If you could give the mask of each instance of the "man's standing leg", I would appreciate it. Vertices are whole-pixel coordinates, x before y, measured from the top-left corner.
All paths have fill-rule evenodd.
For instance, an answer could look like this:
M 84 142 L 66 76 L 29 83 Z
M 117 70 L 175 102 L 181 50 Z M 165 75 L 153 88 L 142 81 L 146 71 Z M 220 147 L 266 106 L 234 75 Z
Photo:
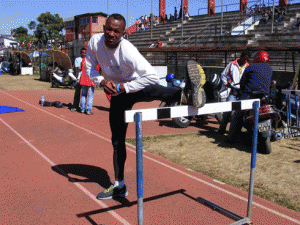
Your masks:
M 75 86 L 75 92 L 74 96 L 73 105 L 71 109 L 71 111 L 77 111 L 79 108 L 80 100 L 81 88 L 81 84 L 80 86 L 79 81 Z
M 97 195 L 97 199 L 103 200 L 107 199 L 111 199 L 115 197 L 126 197 L 128 194 L 124 179 L 124 172 L 125 162 L 127 157 L 125 139 L 128 125 L 124 119 L 124 114 L 126 110 L 130 110 L 135 102 L 135 96 L 139 93 L 128 94 L 124 93 L 119 95 L 111 97 L 111 101 L 109 117 L 110 126 L 112 134 L 112 143 L 114 152 L 113 155 L 113 163 L 115 176 L 115 180 L 114 185 L 112 185 L 107 189 L 103 192 L 102 192 Z

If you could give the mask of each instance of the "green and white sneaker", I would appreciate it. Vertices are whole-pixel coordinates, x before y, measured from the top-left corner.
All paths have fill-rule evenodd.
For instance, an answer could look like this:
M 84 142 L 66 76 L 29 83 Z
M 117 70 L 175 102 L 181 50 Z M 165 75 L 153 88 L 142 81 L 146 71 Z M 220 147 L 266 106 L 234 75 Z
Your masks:
M 97 195 L 97 199 L 101 200 L 105 200 L 110 199 L 117 197 L 121 197 L 123 198 L 127 196 L 128 196 L 128 194 L 127 189 L 125 184 L 121 189 L 120 189 L 116 187 L 113 186 L 115 185 L 111 185 L 110 187 Z
M 195 107 L 200 108 L 204 106 L 206 102 L 206 95 L 204 90 L 203 87 L 206 82 L 206 77 L 204 71 L 200 65 L 196 62 L 190 59 L 187 63 L 187 72 L 190 84 L 190 88 L 191 92 L 189 98 L 191 98 L 191 100 L 190 104 L 194 106 Z

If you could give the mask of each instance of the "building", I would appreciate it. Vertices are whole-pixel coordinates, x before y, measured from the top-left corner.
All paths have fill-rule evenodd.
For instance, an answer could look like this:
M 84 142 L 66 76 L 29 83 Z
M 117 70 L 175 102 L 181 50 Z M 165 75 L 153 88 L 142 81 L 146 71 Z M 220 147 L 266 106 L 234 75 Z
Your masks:
M 89 39 L 95 34 L 98 33 L 103 33 L 103 27 L 105 24 L 107 18 L 107 14 L 101 12 L 98 12 L 94 13 L 89 13 L 78 15 L 74 17 L 70 18 L 68 18 L 64 20 L 66 33 L 65 37 L 65 41 L 66 45 L 74 44 L 75 43 L 79 41 L 81 41 L 80 43 L 84 42 L 84 47 L 87 47 Z
M 0 56 L 3 56 L 4 54 L 5 49 L 8 49 L 14 47 L 18 47 L 19 45 L 15 38 L 14 38 L 10 35 L 0 35 Z

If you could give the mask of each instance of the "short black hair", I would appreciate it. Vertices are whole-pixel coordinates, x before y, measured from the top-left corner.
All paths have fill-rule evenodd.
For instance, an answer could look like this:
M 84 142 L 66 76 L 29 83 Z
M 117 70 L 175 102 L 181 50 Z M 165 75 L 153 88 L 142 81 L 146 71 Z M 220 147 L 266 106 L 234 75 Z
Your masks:
M 86 48 L 84 47 L 82 47 L 80 51 L 81 53 L 84 49 L 86 52 Z
M 240 57 L 245 57 L 246 56 L 250 57 L 250 52 L 247 50 L 244 51 L 243 50 Z
M 126 27 L 126 21 L 124 17 L 120 14 L 116 13 L 109 15 L 106 21 L 108 21 L 108 19 L 112 17 L 113 18 L 117 20 L 122 20 L 124 23 L 124 30 Z

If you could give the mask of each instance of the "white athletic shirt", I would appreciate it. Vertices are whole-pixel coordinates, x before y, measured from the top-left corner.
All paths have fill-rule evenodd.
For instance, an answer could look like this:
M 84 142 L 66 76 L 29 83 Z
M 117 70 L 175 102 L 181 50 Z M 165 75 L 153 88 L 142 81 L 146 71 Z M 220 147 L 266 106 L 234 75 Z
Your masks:
M 103 79 L 110 80 L 117 83 L 124 83 L 126 93 L 131 93 L 136 92 L 143 89 L 147 86 L 153 84 L 159 84 L 159 79 L 158 75 L 156 71 L 150 64 L 139 52 L 135 46 L 125 39 L 121 38 L 121 40 L 117 48 L 111 49 L 106 46 L 104 42 L 104 34 L 94 34 L 89 42 L 87 51 L 85 69 L 86 67 L 86 73 L 93 82 L 99 85 Z M 102 74 L 100 75 L 96 68 L 97 62 L 101 66 Z

